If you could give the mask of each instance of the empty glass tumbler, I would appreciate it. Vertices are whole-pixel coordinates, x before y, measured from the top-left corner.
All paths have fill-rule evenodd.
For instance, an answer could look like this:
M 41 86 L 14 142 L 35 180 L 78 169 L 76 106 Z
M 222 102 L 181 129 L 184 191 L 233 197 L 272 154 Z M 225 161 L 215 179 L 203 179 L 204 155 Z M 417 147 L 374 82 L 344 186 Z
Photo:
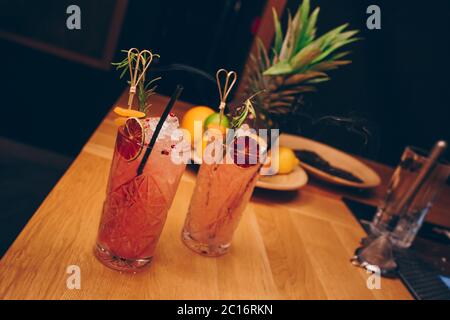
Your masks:
M 447 163 L 441 162 L 437 163 L 413 197 L 409 201 L 402 205 L 402 198 L 414 184 L 422 167 L 428 159 L 428 153 L 417 148 L 411 147 L 407 147 L 402 155 L 401 160 L 392 177 L 390 183 L 384 203 L 380 206 L 371 224 L 371 232 L 376 235 L 384 234 L 388 234 L 391 241 L 394 246 L 400 248 L 409 248 L 412 244 L 424 220 L 440 191 L 444 188 L 450 173 L 450 167 Z

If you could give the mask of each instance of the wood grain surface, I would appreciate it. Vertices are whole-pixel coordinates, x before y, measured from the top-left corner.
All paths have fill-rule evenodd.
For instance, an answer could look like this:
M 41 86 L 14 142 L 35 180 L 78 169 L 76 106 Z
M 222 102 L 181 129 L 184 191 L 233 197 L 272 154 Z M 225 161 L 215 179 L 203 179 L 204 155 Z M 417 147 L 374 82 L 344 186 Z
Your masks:
M 124 274 L 106 268 L 96 260 L 92 253 L 103 203 L 116 132 L 113 115 L 109 114 L 91 138 L 68 170 L 45 200 L 0 262 L 0 298 L 5 299 L 411 299 L 411 295 L 399 280 L 382 280 L 381 290 L 369 290 L 366 284 L 369 275 L 363 270 L 353 267 L 349 261 L 364 232 L 342 201 L 339 193 L 314 184 L 296 192 L 285 193 L 257 190 L 246 210 L 235 236 L 230 253 L 220 258 L 204 258 L 187 249 L 180 240 L 181 229 L 195 184 L 195 170 L 189 169 L 184 174 L 171 209 L 151 267 L 147 270 L 136 275 Z M 66 285 L 69 265 L 78 265 L 81 271 L 81 290 L 69 290 Z M 168 99 L 164 97 L 155 97 L 153 110 L 156 114 Z M 186 110 L 188 104 L 180 103 L 175 107 L 179 116 Z

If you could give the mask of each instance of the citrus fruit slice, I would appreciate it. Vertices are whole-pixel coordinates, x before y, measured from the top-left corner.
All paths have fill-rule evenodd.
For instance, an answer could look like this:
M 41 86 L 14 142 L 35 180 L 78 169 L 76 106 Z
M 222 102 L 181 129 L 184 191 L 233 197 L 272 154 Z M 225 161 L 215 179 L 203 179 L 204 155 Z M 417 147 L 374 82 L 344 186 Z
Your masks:
M 209 116 L 206 119 L 204 123 L 204 127 L 205 129 L 214 128 L 220 129 L 224 134 L 226 130 L 226 128 L 229 128 L 230 124 L 230 122 L 226 115 L 223 115 L 221 120 L 220 117 L 220 113 L 214 113 Z
M 120 155 L 127 161 L 131 161 L 137 158 L 140 154 L 143 148 L 145 135 L 143 127 L 139 119 L 135 118 L 128 118 L 124 126 L 119 128 L 119 130 L 116 147 Z
M 147 115 L 143 112 L 131 109 L 119 107 L 116 107 L 114 110 L 115 113 L 120 116 L 124 117 L 128 117 L 143 118 Z
M 127 120 L 127 118 L 123 117 L 119 117 L 115 119 L 114 118 L 114 122 L 118 127 L 123 126 L 124 126 Z

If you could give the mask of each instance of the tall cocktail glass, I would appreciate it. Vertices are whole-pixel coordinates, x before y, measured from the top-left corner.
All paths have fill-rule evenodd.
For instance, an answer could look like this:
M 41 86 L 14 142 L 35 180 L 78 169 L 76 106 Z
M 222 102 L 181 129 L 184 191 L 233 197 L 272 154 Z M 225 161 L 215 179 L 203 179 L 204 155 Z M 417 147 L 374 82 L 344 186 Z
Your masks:
M 242 214 L 250 199 L 259 176 L 261 164 L 250 160 L 250 164 L 237 164 L 236 157 L 232 157 L 233 159 L 224 163 L 208 163 L 204 161 L 201 165 L 197 178 L 196 184 L 182 233 L 182 239 L 186 246 L 199 254 L 213 257 L 222 255 L 228 252 L 233 236 L 241 218 Z M 258 159 L 251 156 L 246 158 L 247 163 L 249 158 Z
M 181 177 L 185 169 L 185 164 L 172 161 L 171 152 L 182 140 L 178 134 L 178 121 L 176 117 L 171 116 L 165 122 L 141 175 L 137 175 L 138 168 L 159 119 L 153 118 L 143 121 L 143 128 L 146 133 L 143 146 L 138 145 L 143 142 L 131 137 L 124 127 L 119 127 L 110 173 L 108 187 L 99 229 L 95 254 L 102 263 L 113 269 L 129 272 L 135 272 L 148 265 L 152 260 L 156 246 L 164 226 L 167 214 L 175 195 Z M 130 161 L 130 154 L 138 150 L 139 154 Z

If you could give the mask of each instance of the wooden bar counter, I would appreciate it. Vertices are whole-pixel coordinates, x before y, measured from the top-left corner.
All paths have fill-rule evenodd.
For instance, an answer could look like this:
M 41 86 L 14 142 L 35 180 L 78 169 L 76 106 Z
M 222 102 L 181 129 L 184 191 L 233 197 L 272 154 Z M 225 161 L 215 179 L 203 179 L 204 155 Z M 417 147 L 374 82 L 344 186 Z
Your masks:
M 124 274 L 108 269 L 96 260 L 93 253 L 117 129 L 113 122 L 114 116 L 109 113 L 76 159 L 45 200 L 0 262 L 0 299 L 412 299 L 411 295 L 399 280 L 382 279 L 380 290 L 369 290 L 366 284 L 369 274 L 348 262 L 364 232 L 343 202 L 339 193 L 312 185 L 293 193 L 283 194 L 257 190 L 245 213 L 234 239 L 230 253 L 220 258 L 204 258 L 187 249 L 180 240 L 181 230 L 195 182 L 195 171 L 188 168 L 182 179 L 156 251 L 155 257 L 150 268 L 138 274 Z M 81 273 L 81 288 L 71 290 L 67 288 L 68 266 L 79 266 Z M 153 113 L 158 114 L 168 99 L 158 96 L 153 99 Z M 180 117 L 189 106 L 181 102 L 176 105 L 176 113 Z

